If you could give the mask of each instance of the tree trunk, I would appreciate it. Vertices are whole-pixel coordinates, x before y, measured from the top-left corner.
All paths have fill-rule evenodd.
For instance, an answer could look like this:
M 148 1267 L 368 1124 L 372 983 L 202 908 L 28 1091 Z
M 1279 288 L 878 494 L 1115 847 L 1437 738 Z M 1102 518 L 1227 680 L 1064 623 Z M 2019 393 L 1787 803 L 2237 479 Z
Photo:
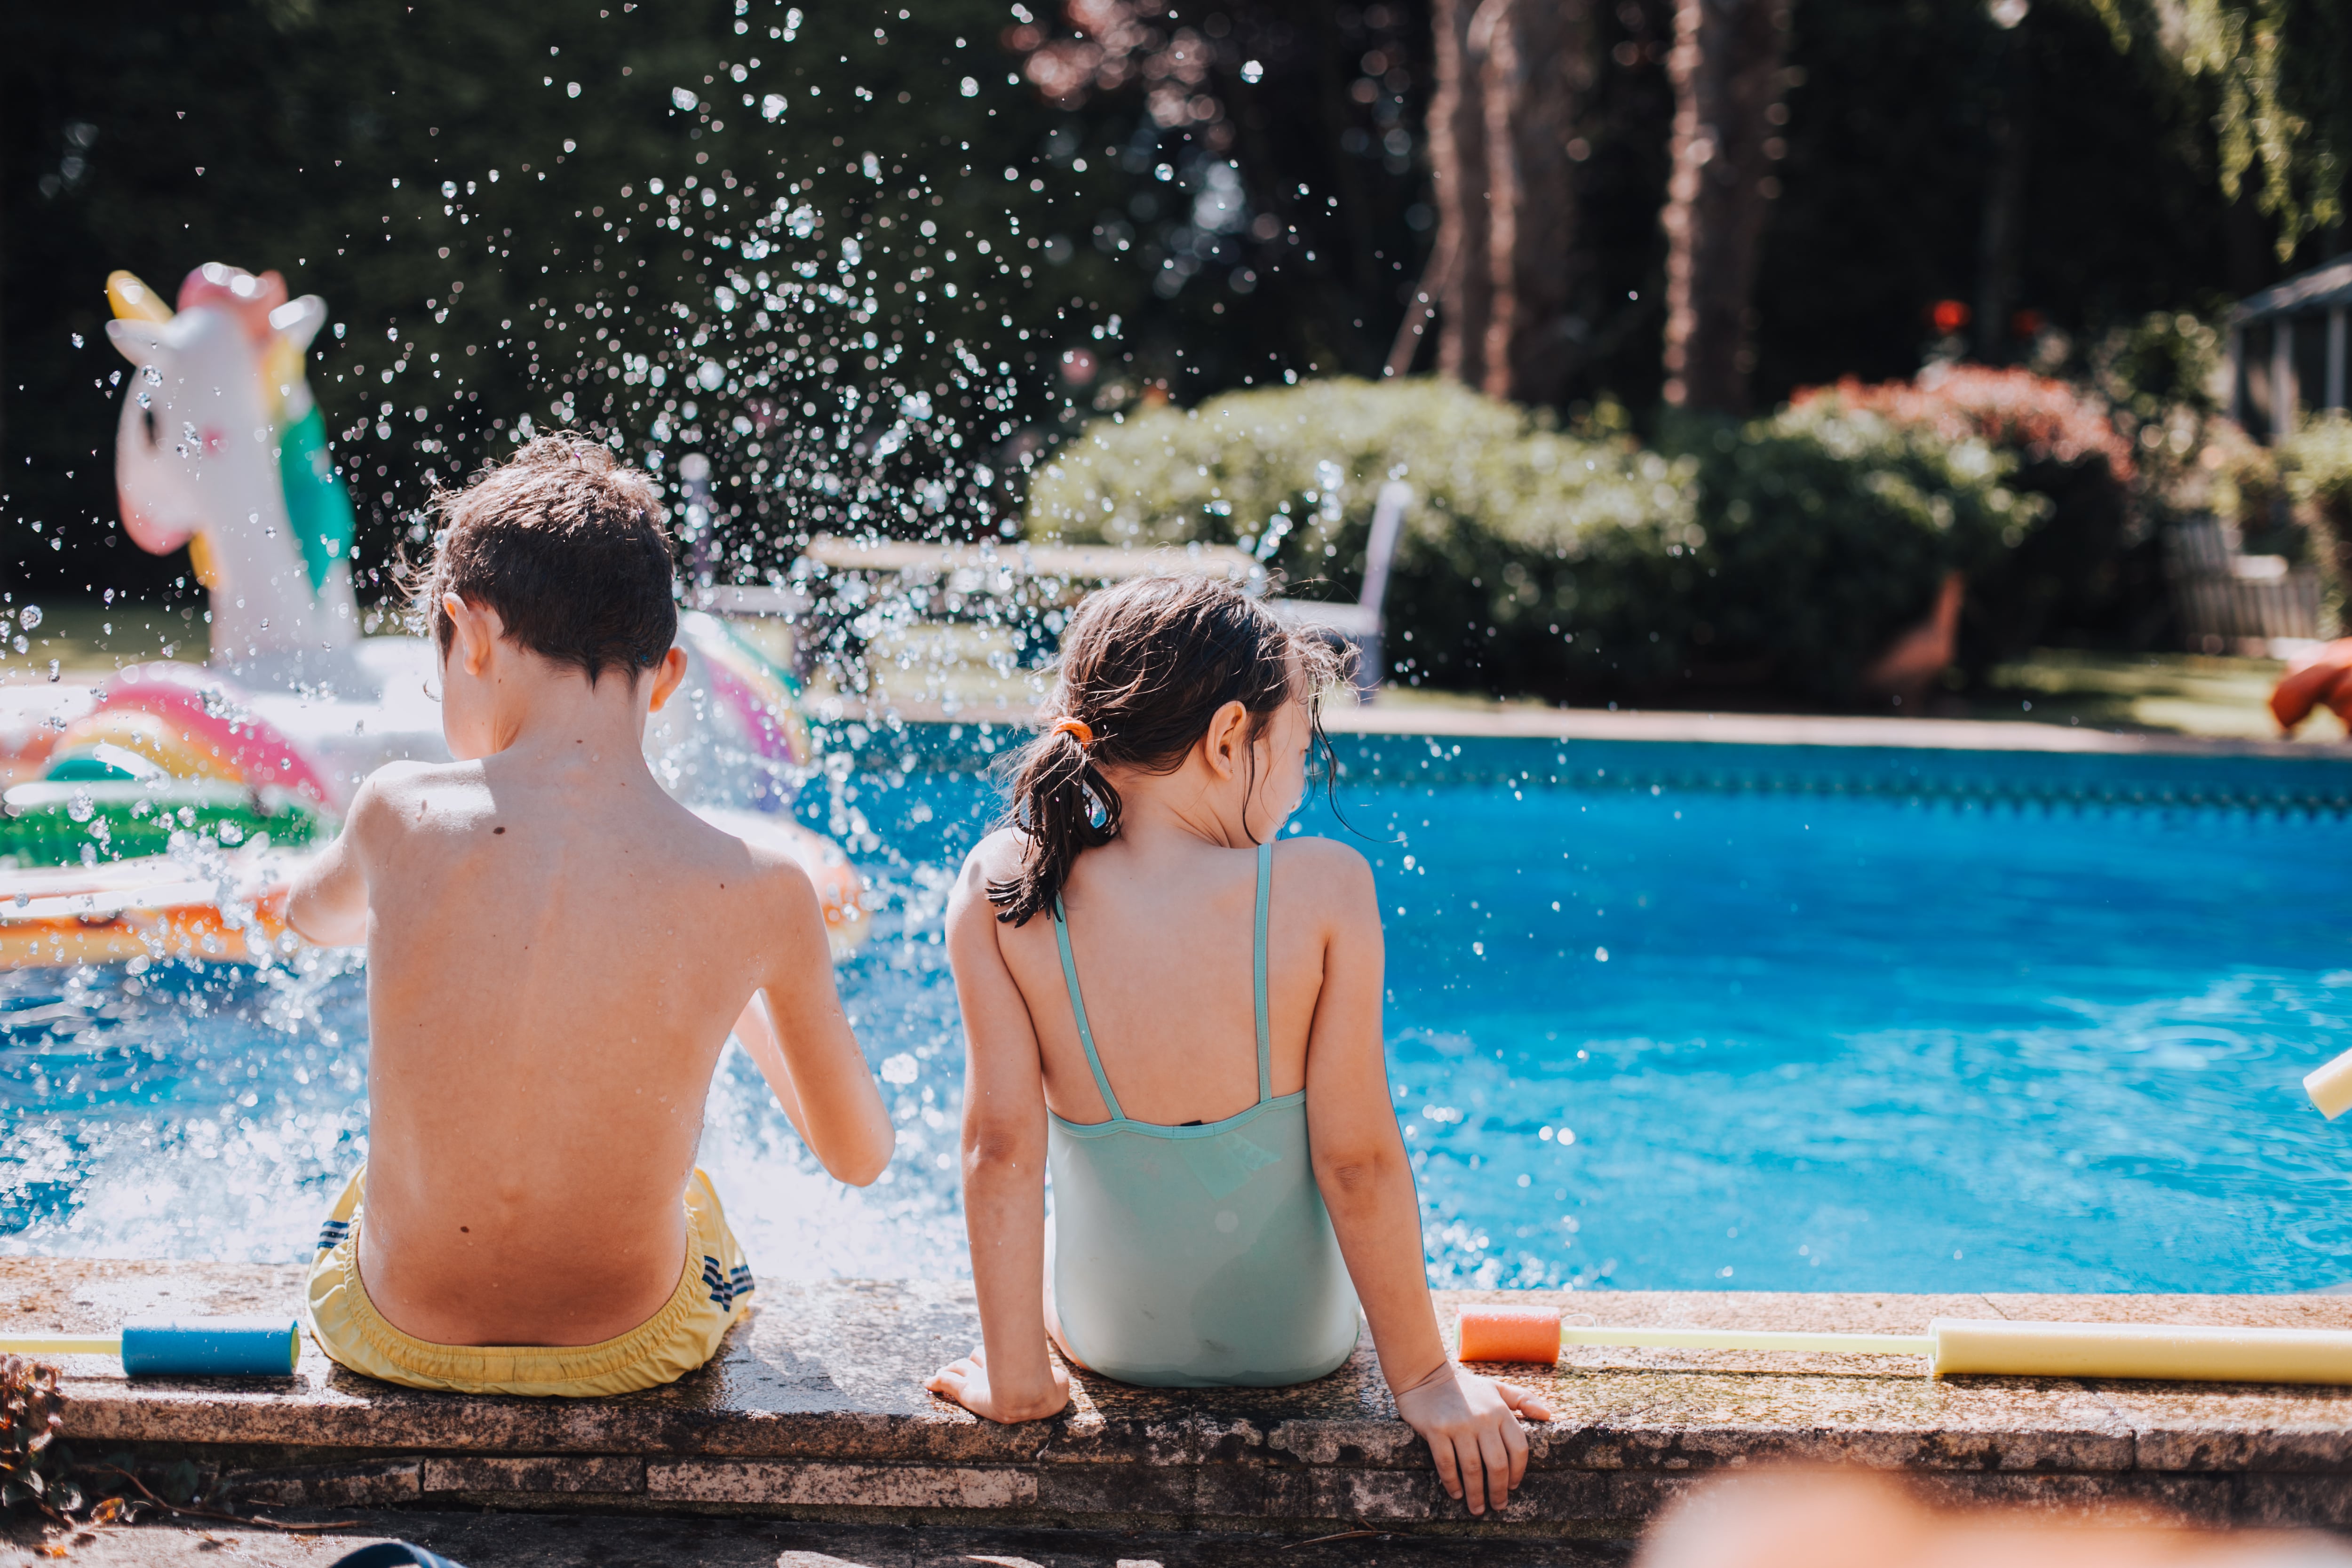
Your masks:
M 2025 54 L 2023 19 L 2005 23 L 1999 94 L 1988 131 L 1993 159 L 1979 238 L 1979 279 L 1975 327 L 1977 358 L 1987 363 L 2002 363 L 2010 358 L 2011 315 L 2019 300 L 2018 251 L 2027 159 L 2027 134 L 2031 70 Z
M 1473 25 L 1473 45 L 1481 47 L 1489 217 L 1487 247 L 1491 302 L 1484 356 L 1485 391 L 1520 403 L 1550 403 L 1562 394 L 1576 347 L 1569 333 L 1570 255 L 1574 228 L 1573 165 L 1569 151 L 1577 110 L 1591 85 L 1591 32 L 1587 0 L 1485 0 Z
M 1424 292 L 1432 295 L 1439 318 L 1438 370 L 1441 374 L 1475 387 L 1486 383 L 1486 350 L 1492 301 L 1492 270 L 1488 249 L 1488 160 L 1486 148 L 1485 59 L 1470 40 L 1477 0 L 1435 0 L 1433 8 L 1433 61 L 1436 84 L 1428 116 L 1428 138 L 1439 233 Z
M 1571 155 L 1575 116 L 1592 79 L 1591 0 L 1434 0 L 1436 89 L 1429 113 L 1429 139 L 1440 227 L 1426 274 L 1390 360 L 1391 374 L 1408 369 L 1431 310 L 1439 318 L 1438 372 L 1496 396 L 1526 403 L 1550 402 L 1561 394 L 1575 350 L 1569 328 L 1569 258 L 1575 210 Z
M 1676 0 L 1676 41 L 1668 67 L 1676 99 L 1668 198 L 1662 218 L 1668 240 L 1664 398 L 1670 404 L 1703 412 L 1738 414 L 1748 410 L 1752 291 L 1768 203 L 1778 192 L 1770 170 L 1779 148 L 1771 111 L 1779 102 L 1790 0 Z

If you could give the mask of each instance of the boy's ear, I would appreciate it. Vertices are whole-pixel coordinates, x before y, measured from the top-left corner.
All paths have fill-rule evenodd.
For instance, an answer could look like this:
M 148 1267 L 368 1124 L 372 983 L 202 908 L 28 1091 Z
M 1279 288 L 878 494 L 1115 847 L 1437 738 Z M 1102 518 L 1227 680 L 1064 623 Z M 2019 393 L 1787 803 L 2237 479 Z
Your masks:
M 440 607 L 452 624 L 455 639 L 450 657 L 472 675 L 480 675 L 486 667 L 496 640 L 503 634 L 503 624 L 496 611 L 486 606 L 475 606 L 452 592 L 444 595 Z
M 673 647 L 655 668 L 649 711 L 658 712 L 683 682 L 688 668 L 688 657 L 683 647 Z

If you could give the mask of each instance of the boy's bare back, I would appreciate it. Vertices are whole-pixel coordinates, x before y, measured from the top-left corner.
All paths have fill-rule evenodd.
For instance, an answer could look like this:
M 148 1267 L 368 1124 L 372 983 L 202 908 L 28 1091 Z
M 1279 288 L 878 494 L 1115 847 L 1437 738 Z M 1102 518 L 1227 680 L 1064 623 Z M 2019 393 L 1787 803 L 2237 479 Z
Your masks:
M 590 1343 L 625 1331 L 650 1316 L 675 1288 L 683 1247 L 682 1193 L 693 1165 L 709 1085 L 731 1024 L 771 973 L 777 933 L 792 931 L 804 960 L 824 966 L 822 914 L 799 867 L 709 826 L 662 794 L 642 765 L 616 769 L 580 746 L 581 756 L 542 763 L 497 754 L 476 763 L 397 769 L 370 783 L 349 830 L 366 878 L 369 905 L 372 1126 L 362 1270 L 379 1309 L 415 1337 L 449 1343 Z
M 311 1281 L 314 1326 L 337 1359 L 424 1386 L 489 1386 L 508 1380 L 488 1363 L 437 1372 L 436 1346 L 594 1346 L 645 1326 L 689 1291 L 689 1270 L 713 1269 L 710 1321 L 639 1336 L 638 1364 L 522 1378 L 528 1391 L 651 1386 L 708 1359 L 751 1279 L 688 1246 L 688 1190 L 709 1087 L 731 1025 L 826 1170 L 850 1183 L 871 1182 L 889 1157 L 894 1131 L 838 1001 L 820 903 L 798 864 L 711 827 L 663 793 L 641 751 L 647 722 L 684 679 L 667 540 L 649 486 L 592 443 L 547 437 L 452 499 L 422 596 L 440 657 L 444 730 L 456 763 L 385 768 L 359 790 L 341 834 L 290 889 L 288 921 L 314 942 L 368 945 L 371 1133 L 368 1163 L 331 1220 Z M 737 1258 L 708 1185 L 697 1181 L 698 1243 Z M 386 1362 L 371 1349 L 374 1319 L 415 1342 Z M 353 1262 L 365 1302 L 348 1289 Z

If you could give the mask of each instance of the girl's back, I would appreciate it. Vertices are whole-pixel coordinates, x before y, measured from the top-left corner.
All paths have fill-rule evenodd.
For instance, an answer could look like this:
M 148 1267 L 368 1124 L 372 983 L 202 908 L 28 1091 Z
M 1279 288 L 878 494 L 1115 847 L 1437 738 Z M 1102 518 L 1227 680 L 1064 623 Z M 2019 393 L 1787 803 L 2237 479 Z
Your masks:
M 962 1148 L 965 1208 L 984 1347 L 941 1370 L 929 1386 L 998 1421 L 1049 1416 L 1067 1403 L 1067 1374 L 1046 1353 L 1048 1331 L 1080 1366 L 1143 1385 L 1285 1384 L 1326 1374 L 1346 1360 L 1367 1320 L 1400 1414 L 1429 1440 L 1444 1488 L 1476 1511 L 1503 1504 L 1527 1458 L 1516 1412 L 1548 1418 L 1529 1392 L 1457 1372 L 1445 1355 L 1427 1284 L 1411 1167 L 1390 1099 L 1380 1024 L 1383 962 L 1376 889 L 1363 857 L 1328 840 L 1275 840 L 1303 795 L 1319 695 L 1339 673 L 1330 652 L 1229 585 L 1203 579 L 1143 578 L 1090 597 L 1068 625 L 1048 728 L 1018 756 L 1010 823 L 973 851 L 949 902 L 946 935 L 968 1042 Z
M 1062 890 L 1068 939 L 1098 1054 L 1128 1117 L 1167 1124 L 1220 1120 L 1248 1109 L 1257 1099 L 1253 932 L 1258 880 L 1256 849 L 1118 840 L 1080 857 Z M 1309 864 L 1325 842 L 1295 840 L 1276 847 L 1269 887 L 1269 1026 L 1274 1093 L 1286 1096 L 1305 1087 L 1308 1036 L 1322 974 Z M 1047 1103 L 1054 1113 L 1076 1122 L 1101 1121 L 1110 1116 L 1085 1058 L 1051 920 L 1042 919 L 999 931 L 1003 950 L 1037 1028 Z M 1009 872 L 1019 851 L 1013 835 L 1001 847 Z
M 1307 1053 L 1323 965 L 1316 864 L 1348 853 L 1318 840 L 1237 850 L 1172 838 L 1116 841 L 1079 860 L 1053 919 L 1003 936 L 1005 958 L 1037 1029 L 1048 1110 L 1053 1201 L 1050 1306 L 1064 1348 L 1082 1364 L 1125 1381 L 1160 1386 L 1293 1384 L 1326 1374 L 1345 1360 L 1356 1342 L 1359 1307 L 1316 1184 L 1307 1136 Z

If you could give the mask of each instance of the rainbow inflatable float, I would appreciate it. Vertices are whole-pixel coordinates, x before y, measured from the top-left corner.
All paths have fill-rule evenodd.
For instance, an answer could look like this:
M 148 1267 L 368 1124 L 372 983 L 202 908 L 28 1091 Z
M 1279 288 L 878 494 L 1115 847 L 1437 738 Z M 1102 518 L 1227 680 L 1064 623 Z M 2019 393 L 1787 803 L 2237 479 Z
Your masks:
M 174 311 L 127 272 L 110 279 L 110 338 L 134 368 L 118 430 L 118 489 L 126 532 L 152 553 L 187 547 L 211 602 L 212 663 L 158 662 L 127 668 L 90 692 L 55 691 L 47 710 L 0 736 L 7 787 L 0 804 L 0 968 L 168 958 L 249 962 L 299 944 L 281 917 L 286 879 L 304 856 L 329 838 L 360 779 L 393 759 L 446 760 L 430 684 L 437 661 L 423 638 L 361 637 L 352 580 L 352 514 L 303 373 L 302 355 L 327 312 L 315 295 L 289 300 L 281 278 L 210 264 L 189 274 Z M 725 830 L 793 855 L 816 884 L 837 954 L 856 946 L 867 930 L 860 878 L 837 846 L 793 821 L 788 811 L 814 755 L 793 679 L 719 617 L 691 611 L 679 617 L 689 675 L 647 730 L 647 761 L 673 795 Z

